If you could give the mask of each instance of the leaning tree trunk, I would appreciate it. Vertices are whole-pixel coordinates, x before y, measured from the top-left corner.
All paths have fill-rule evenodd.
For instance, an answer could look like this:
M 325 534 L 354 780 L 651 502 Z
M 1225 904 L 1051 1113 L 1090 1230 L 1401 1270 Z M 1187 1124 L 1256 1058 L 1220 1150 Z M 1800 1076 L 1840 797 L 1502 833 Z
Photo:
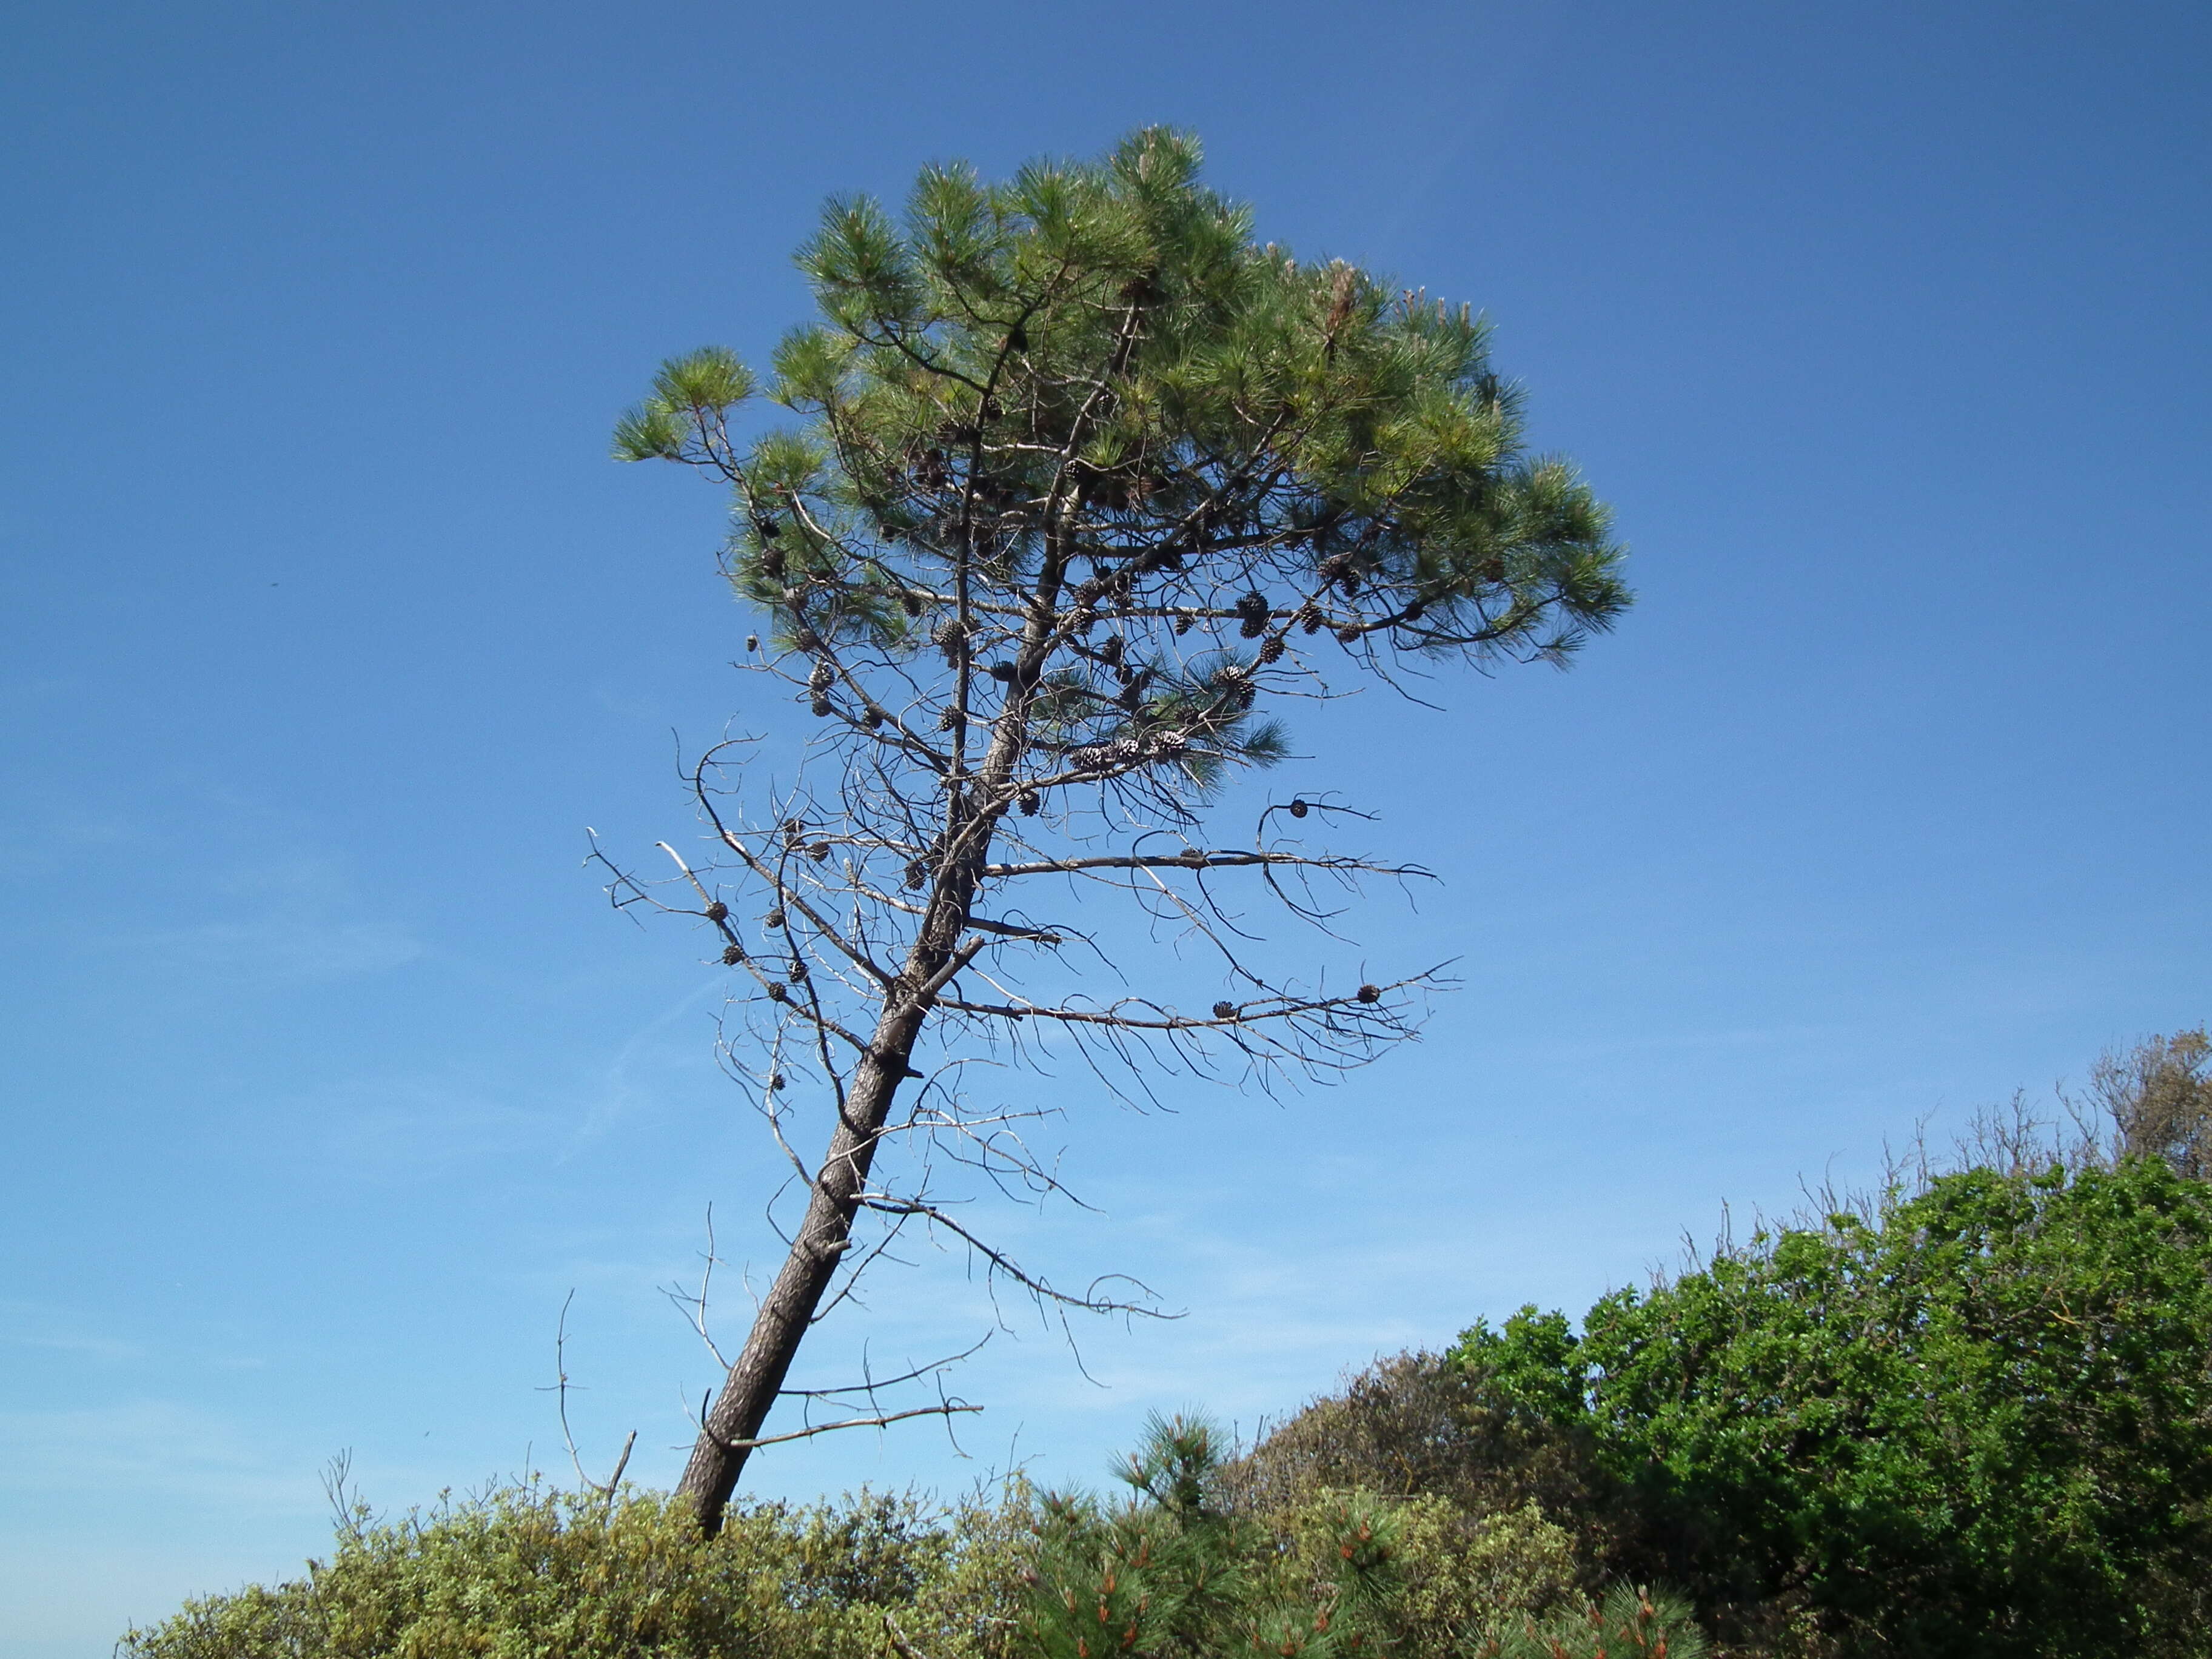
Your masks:
M 811 1186 L 807 1208 L 785 1261 L 715 1401 L 707 1413 L 677 1490 L 692 1506 L 707 1536 L 720 1531 L 726 1505 L 813 1320 L 850 1246 L 852 1225 L 868 1194 L 868 1177 L 900 1085 L 910 1076 L 914 1047 L 938 990 L 975 952 L 957 948 L 970 916 L 998 814 L 993 810 L 969 812 L 957 793 L 951 803 L 937 886 L 929 908 L 876 1024 L 868 1051 L 854 1072 L 830 1146 Z M 988 785 L 1009 765 L 1018 740 L 1006 730 L 995 739 L 979 780 Z
M 1008 803 L 1009 777 L 1029 738 L 1029 711 L 1057 617 L 1052 605 L 1060 582 L 1056 557 L 1040 584 L 1044 601 L 1029 617 L 1007 704 L 969 786 L 956 786 L 948 801 L 933 899 L 847 1094 L 830 1148 L 811 1184 L 806 1213 L 719 1396 L 706 1414 L 677 1491 L 693 1505 L 706 1535 L 719 1532 L 726 1505 L 811 1325 L 850 1245 L 851 1228 L 867 1193 L 867 1178 L 901 1082 L 914 1075 L 910 1056 L 939 988 L 975 954 L 959 945 L 970 921 L 995 829 Z M 961 662 L 956 707 L 968 708 L 969 663 Z
M 719 1531 L 727 1503 L 811 1322 L 841 1264 L 898 1085 L 907 1076 L 913 1044 L 923 1020 L 923 1006 L 909 1001 L 884 1010 L 870 1054 L 857 1070 L 841 1121 L 811 1188 L 807 1208 L 783 1266 L 762 1304 L 745 1343 L 702 1425 L 677 1490 L 693 1506 L 708 1536 Z

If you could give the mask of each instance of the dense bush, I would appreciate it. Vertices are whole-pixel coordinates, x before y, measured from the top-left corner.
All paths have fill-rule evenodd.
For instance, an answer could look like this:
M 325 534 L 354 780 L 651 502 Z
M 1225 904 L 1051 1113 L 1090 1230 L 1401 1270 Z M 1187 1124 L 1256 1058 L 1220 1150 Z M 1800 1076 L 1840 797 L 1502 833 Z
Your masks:
M 1223 1486 L 1237 1508 L 1255 1513 L 1286 1510 L 1332 1490 L 1367 1489 L 1447 1510 L 1462 1529 L 1475 1528 L 1494 1540 L 1526 1531 L 1528 1516 L 1540 1517 L 1546 1537 L 1564 1540 L 1564 1553 L 1542 1551 L 1513 1570 L 1548 1575 L 1542 1582 L 1595 1592 L 1615 1561 L 1636 1559 L 1624 1541 L 1640 1522 L 1620 1482 L 1599 1462 L 1587 1431 L 1502 1402 L 1483 1376 L 1441 1355 L 1409 1352 L 1382 1360 L 1350 1378 L 1341 1394 L 1316 1400 L 1261 1437 L 1255 1448 L 1223 1470 Z
M 349 1516 L 330 1560 L 311 1562 L 303 1578 L 194 1602 L 158 1627 L 131 1632 L 118 1646 L 126 1659 L 881 1659 L 890 1613 L 928 1643 L 931 1659 L 1000 1659 L 1020 1592 L 1013 1552 L 1023 1528 L 1006 1506 L 975 1506 L 948 1517 L 930 1514 L 909 1499 L 869 1495 L 839 1504 L 795 1509 L 771 1504 L 735 1512 L 717 1538 L 702 1538 L 691 1510 L 653 1498 L 630 1497 L 617 1504 L 532 1487 L 508 1487 L 386 1525 Z
M 1679 1574 L 1732 1629 L 1796 1607 L 1844 1652 L 2063 1656 L 2206 1653 L 2206 1566 L 2212 1547 L 2212 1193 L 2154 1158 L 2115 1164 L 1950 1173 L 1870 1208 L 1767 1232 L 1650 1291 L 1621 1291 L 1592 1308 L 1577 1338 L 1564 1316 L 1525 1309 L 1496 1332 L 1477 1324 L 1453 1353 L 1480 1407 L 1526 1441 L 1577 1447 L 1633 1521 L 1615 1526 L 1610 1566 Z
M 1131 1495 L 1118 1503 L 1086 1494 L 1039 1494 L 1016 1482 L 998 1501 L 933 1513 L 909 1499 L 866 1495 L 834 1505 L 741 1509 L 709 1540 L 684 1505 L 508 1487 L 386 1525 L 349 1516 L 331 1557 L 295 1582 L 204 1600 L 120 1644 L 126 1659 L 1349 1659 L 1372 1653 L 1584 1659 L 1639 1634 L 1686 1659 L 1702 1650 L 1680 1605 L 1618 1593 L 1601 1608 L 1574 1595 L 1569 1538 L 1533 1504 L 1477 1519 L 1434 1495 L 1401 1498 L 1308 1483 L 1286 1502 L 1256 1506 L 1224 1470 L 1214 1431 L 1182 1419 L 1155 1424 L 1122 1474 Z
M 1656 1659 L 1697 1659 L 1705 1649 L 1683 1602 L 1618 1585 L 1598 1604 L 1569 1594 L 1573 1554 L 1566 1535 L 1532 1504 L 1478 1519 L 1433 1494 L 1395 1498 L 1364 1489 L 1301 1481 L 1272 1504 L 1256 1504 L 1251 1462 L 1224 1463 L 1217 1437 L 1204 1424 L 1157 1421 L 1124 1475 L 1134 1495 L 1120 1505 L 1083 1496 L 1044 1500 L 1024 1650 L 1041 1659 L 1108 1659 L 1111 1654 L 1237 1656 L 1252 1659 L 1347 1659 L 1382 1653 L 1494 1659 L 1585 1659 L 1650 1650 Z

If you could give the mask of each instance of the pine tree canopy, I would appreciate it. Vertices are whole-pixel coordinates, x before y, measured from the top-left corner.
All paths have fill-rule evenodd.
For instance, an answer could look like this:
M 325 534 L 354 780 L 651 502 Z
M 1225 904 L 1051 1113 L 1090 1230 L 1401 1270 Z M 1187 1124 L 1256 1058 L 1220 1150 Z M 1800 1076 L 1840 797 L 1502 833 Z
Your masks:
M 1226 761 L 1272 759 L 1280 738 L 1247 713 L 1268 681 L 1317 689 L 1330 650 L 1385 670 L 1414 654 L 1561 660 L 1629 604 L 1605 510 L 1565 462 L 1526 453 L 1516 393 L 1490 369 L 1483 320 L 1340 262 L 1311 267 L 1254 240 L 1251 213 L 1201 185 L 1194 138 L 1150 128 L 1094 164 L 1038 163 L 994 185 L 960 165 L 924 170 L 899 221 L 866 197 L 834 199 L 799 256 L 822 313 L 778 346 L 764 396 L 801 418 L 743 443 L 731 427 L 757 382 L 729 351 L 709 348 L 670 362 L 617 432 L 618 457 L 678 460 L 722 475 L 736 489 L 732 580 L 774 617 L 775 644 L 791 651 L 856 648 L 881 663 L 936 646 L 957 678 L 944 750 L 921 730 L 882 734 L 934 770 L 963 771 L 964 727 L 1018 698 L 1044 773 L 1104 778 L 1159 764 L 1202 784 Z M 893 715 L 836 659 L 824 656 L 805 690 L 814 708 L 875 732 Z

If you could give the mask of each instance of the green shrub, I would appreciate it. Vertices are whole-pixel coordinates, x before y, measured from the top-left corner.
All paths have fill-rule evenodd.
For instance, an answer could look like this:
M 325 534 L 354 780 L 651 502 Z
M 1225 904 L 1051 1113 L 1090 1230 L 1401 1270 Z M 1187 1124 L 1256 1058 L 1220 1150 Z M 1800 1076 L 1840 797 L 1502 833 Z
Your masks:
M 1419 1655 L 1479 1651 L 1484 1641 L 1581 1601 L 1572 1595 L 1578 1575 L 1571 1538 L 1533 1501 L 1479 1519 L 1437 1496 L 1424 1495 L 1400 1502 L 1399 1537 L 1403 1583 L 1394 1613 L 1402 1651 Z
M 1310 1402 L 1222 1472 L 1221 1484 L 1233 1507 L 1248 1514 L 1283 1514 L 1329 1490 L 1364 1489 L 1416 1501 L 1415 1514 L 1444 1504 L 1462 1535 L 1490 1537 L 1484 1549 L 1502 1548 L 1502 1539 L 1522 1536 L 1532 1514 L 1566 1541 L 1566 1583 L 1591 1595 L 1644 1553 L 1633 1547 L 1641 1516 L 1621 1483 L 1596 1457 L 1595 1439 L 1582 1425 L 1516 1410 L 1498 1399 L 1487 1379 L 1439 1355 L 1409 1352 L 1387 1358 L 1350 1378 L 1341 1393 Z M 1548 1542 L 1519 1569 L 1528 1588 L 1497 1587 L 1497 1595 L 1516 1608 L 1540 1606 L 1561 1564 Z
M 1685 1659 L 1704 1653 L 1682 1605 L 1615 1591 L 1600 1609 L 1570 1594 L 1577 1569 L 1571 1539 L 1534 1504 L 1475 1517 L 1435 1494 L 1403 1498 L 1312 1485 L 1261 1505 L 1252 1458 L 1224 1464 L 1216 1435 L 1203 1424 L 1157 1422 L 1124 1476 L 1135 1495 L 1117 1506 L 1085 1497 L 1045 1498 L 1023 1650 L 1043 1659 L 1151 1659 L 1170 1655 L 1220 1656 L 1222 1659 L 1348 1659 L 1384 1654 L 1462 1659 L 1526 1651 L 1566 1659 L 1632 1651 L 1639 1635 Z
M 1534 1504 L 1474 1517 L 1441 1498 L 1314 1486 L 1265 1511 L 1229 1501 L 1238 1488 L 1216 1431 L 1200 1422 L 1156 1420 L 1122 1472 L 1127 1499 L 1037 1493 L 1016 1480 L 998 1498 L 935 1511 L 909 1498 L 865 1493 L 835 1504 L 733 1508 L 719 1536 L 702 1538 L 690 1507 L 652 1496 L 605 1499 L 514 1486 L 383 1524 L 358 1511 L 342 1523 L 335 1551 L 296 1581 L 202 1600 L 118 1644 L 125 1659 L 1359 1659 L 1384 1653 L 1441 1659 L 1515 1652 L 1545 1631 L 1587 1632 L 1571 1539 Z
M 532 1487 L 510 1487 L 382 1526 L 357 1518 L 342 1529 L 335 1553 L 296 1581 L 195 1601 L 155 1628 L 131 1631 L 119 1646 L 127 1659 L 708 1659 L 740 1654 L 770 1659 L 879 1659 L 884 1650 L 884 1613 L 927 1608 L 933 1658 L 983 1659 L 988 1597 L 976 1594 L 975 1553 L 988 1554 L 992 1537 L 981 1511 L 970 1515 L 970 1546 L 909 1499 L 866 1494 L 844 1504 L 796 1509 L 771 1504 L 734 1512 L 719 1537 L 702 1539 L 692 1512 L 657 1498 L 633 1497 L 617 1504 Z
M 1492 1638 L 1479 1650 L 1478 1659 L 1704 1659 L 1711 1650 L 1690 1613 L 1690 1604 L 1680 1597 L 1628 1584 L 1616 1584 L 1600 1600 L 1560 1609 L 1545 1620 L 1528 1619 Z
M 1942 1656 L 2202 1655 L 2204 1563 L 2212 1558 L 2212 1186 L 2183 1178 L 2160 1159 L 2127 1159 L 2115 1165 L 1940 1175 L 1873 1209 L 1767 1233 L 1645 1293 L 1624 1290 L 1593 1307 L 1577 1339 L 1562 1316 L 1525 1309 L 1498 1330 L 1470 1329 L 1454 1356 L 1491 1407 L 1533 1433 L 1559 1432 L 1587 1440 L 1642 1522 L 1628 1531 L 1646 1566 L 1685 1578 L 1729 1628 L 1771 1630 L 1802 1607 L 1843 1652 Z

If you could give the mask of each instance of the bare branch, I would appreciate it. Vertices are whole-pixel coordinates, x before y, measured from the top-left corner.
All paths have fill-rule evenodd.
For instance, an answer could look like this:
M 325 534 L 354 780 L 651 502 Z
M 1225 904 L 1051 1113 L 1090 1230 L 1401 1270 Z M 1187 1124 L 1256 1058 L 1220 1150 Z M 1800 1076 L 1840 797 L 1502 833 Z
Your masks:
M 751 1449 L 808 1438 L 822 1434 L 860 1427 L 881 1427 L 921 1417 L 981 1413 L 983 1406 L 957 1402 L 945 1403 L 808 1426 L 770 1436 L 726 1439 L 714 1436 L 705 1413 L 701 1413 L 702 1432 L 712 1437 L 726 1450 Z
M 636 1439 L 636 1430 L 630 1430 L 608 1480 L 603 1483 L 592 1480 L 584 1472 L 566 1411 L 567 1397 L 573 1386 L 565 1367 L 566 1319 L 576 1291 L 571 1287 L 563 1302 L 556 1329 L 556 1382 L 538 1391 L 556 1393 L 556 1405 L 564 1442 L 580 1486 L 604 1496 L 611 1505 L 617 1491 Z

